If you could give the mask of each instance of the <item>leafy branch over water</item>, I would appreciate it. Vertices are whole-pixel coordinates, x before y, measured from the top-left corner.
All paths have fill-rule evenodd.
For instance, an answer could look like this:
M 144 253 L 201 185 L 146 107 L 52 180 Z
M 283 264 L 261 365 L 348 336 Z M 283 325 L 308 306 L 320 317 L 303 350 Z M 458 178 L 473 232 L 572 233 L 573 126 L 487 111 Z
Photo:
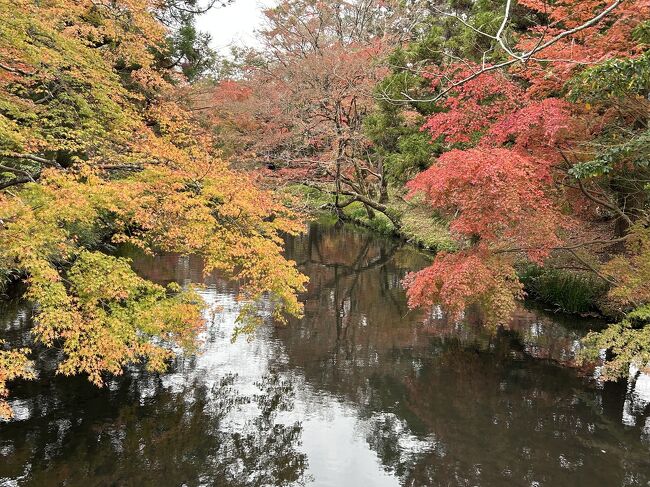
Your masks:
M 181 73 L 164 63 L 171 32 L 159 19 L 183 2 L 162 3 L 145 0 L 110 2 L 60 0 L 41 5 L 28 1 L 0 0 L 0 202 L 0 270 L 10 280 L 23 279 L 27 285 L 27 297 L 38 304 L 34 338 L 47 346 L 60 348 L 63 352 L 58 371 L 64 374 L 86 373 L 91 381 L 101 386 L 104 373 L 120 374 L 126 364 L 143 361 L 151 370 L 163 370 L 177 346 L 190 351 L 203 324 L 202 302 L 192 290 L 165 289 L 136 276 L 125 259 L 105 255 L 100 249 L 104 242 L 133 244 L 149 252 L 169 251 L 204 256 L 207 272 L 218 270 L 241 281 L 241 299 L 254 300 L 269 292 L 274 298 L 276 316 L 302 314 L 296 295 L 306 280 L 282 254 L 281 233 L 296 233 L 302 229 L 294 215 L 276 201 L 273 195 L 258 189 L 248 176 L 234 171 L 221 160 L 210 128 L 195 120 L 181 94 L 187 83 Z M 0 407 L 6 416 L 7 380 L 32 377 L 26 350 L 3 351 L 0 363 Z

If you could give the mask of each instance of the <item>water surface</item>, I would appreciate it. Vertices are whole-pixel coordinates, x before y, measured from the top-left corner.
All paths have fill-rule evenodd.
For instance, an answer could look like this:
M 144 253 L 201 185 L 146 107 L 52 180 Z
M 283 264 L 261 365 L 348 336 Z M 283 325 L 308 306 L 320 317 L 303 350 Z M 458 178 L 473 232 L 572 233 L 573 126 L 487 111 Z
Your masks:
M 414 249 L 349 227 L 313 226 L 305 236 L 287 241 L 287 253 L 310 278 L 303 320 L 292 320 L 287 327 L 264 326 L 249 340 L 230 341 L 239 304 L 235 301 L 236 285 L 212 275 L 203 280 L 200 259 L 172 256 L 135 259 L 134 265 L 144 276 L 162 283 L 204 281 L 203 297 L 223 310 L 208 330 L 201 355 L 178 360 L 169 374 L 149 375 L 136 367 L 99 390 L 83 379 L 53 376 L 53 352 L 43 352 L 39 358 L 45 369 L 38 381 L 16 384 L 12 394 L 16 420 L 0 425 L 0 486 L 286 486 L 303 485 L 328 487 L 411 486 L 650 486 L 650 379 L 642 374 L 628 384 L 601 385 L 575 370 L 559 365 L 571 361 L 579 340 L 592 323 L 521 308 L 508 329 L 489 334 L 482 328 L 480 313 L 470 309 L 462 322 L 449 321 L 439 309 L 408 311 L 401 281 L 406 273 L 425 266 L 428 258 Z M 0 334 L 16 344 L 28 343 L 31 309 L 26 303 L 9 303 L 0 310 Z

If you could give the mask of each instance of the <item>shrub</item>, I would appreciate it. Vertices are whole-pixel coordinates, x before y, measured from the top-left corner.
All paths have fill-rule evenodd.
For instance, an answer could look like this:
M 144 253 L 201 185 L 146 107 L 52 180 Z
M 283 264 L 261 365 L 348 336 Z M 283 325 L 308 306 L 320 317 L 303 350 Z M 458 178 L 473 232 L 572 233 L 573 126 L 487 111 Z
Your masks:
M 581 272 L 572 272 L 560 269 L 545 269 L 538 266 L 530 265 L 520 270 L 519 277 L 530 296 L 547 304 L 554 306 L 560 311 L 571 313 L 585 313 L 598 310 L 597 301 L 607 292 L 607 286 L 595 276 Z

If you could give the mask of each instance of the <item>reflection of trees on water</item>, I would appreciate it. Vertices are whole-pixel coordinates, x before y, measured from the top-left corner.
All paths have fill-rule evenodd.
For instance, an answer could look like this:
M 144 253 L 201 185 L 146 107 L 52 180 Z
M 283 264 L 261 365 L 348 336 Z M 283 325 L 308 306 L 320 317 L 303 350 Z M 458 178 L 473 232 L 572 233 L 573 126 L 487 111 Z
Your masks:
M 426 265 L 427 257 L 416 251 L 356 230 L 313 227 L 308 236 L 288 241 L 288 253 L 311 277 L 305 296 L 305 317 L 273 332 L 266 328 L 258 338 L 264 363 L 279 371 L 243 377 L 216 375 L 222 378 L 213 386 L 214 375 L 201 368 L 201 358 L 185 359 L 184 369 L 197 372 L 179 376 L 179 388 L 173 374 L 158 378 L 136 371 L 114 381 L 108 390 L 97 391 L 82 378 L 43 377 L 39 382 L 17 384 L 14 391 L 28 419 L 0 426 L 0 479 L 25 477 L 25 485 L 85 485 L 91 477 L 96 485 L 216 485 L 228 487 L 291 485 L 306 483 L 307 457 L 300 451 L 303 431 L 291 409 L 326 407 L 338 399 L 358 418 L 357 432 L 378 457 L 384 469 L 396 475 L 404 486 L 495 485 L 638 485 L 650 481 L 648 402 L 640 402 L 632 384 L 609 384 L 602 389 L 590 388 L 572 371 L 552 365 L 568 358 L 581 330 L 568 324 L 561 326 L 541 312 L 521 310 L 508 330 L 488 334 L 481 325 L 480 313 L 470 309 L 462 323 L 450 321 L 436 308 L 427 313 L 408 311 L 400 282 L 406 273 Z M 137 257 L 135 265 L 158 282 L 202 280 L 200 260 L 170 256 L 154 259 Z M 0 326 L 21 342 L 31 314 L 22 307 L 0 318 Z M 213 275 L 204 280 L 213 295 L 231 296 L 235 286 Z M 217 328 L 206 337 L 209 342 L 229 341 Z M 246 370 L 247 355 L 233 362 L 240 372 Z M 627 428 L 620 423 L 624 409 L 627 416 Z M 336 421 L 338 416 L 324 412 L 327 420 Z M 346 443 L 331 445 L 346 452 Z
M 245 396 L 237 392 L 234 376 L 226 376 L 213 387 L 197 382 L 176 391 L 164 386 L 161 378 L 125 376 L 113 382 L 109 393 L 100 392 L 75 379 L 66 379 L 64 384 L 50 384 L 49 400 L 37 399 L 26 405 L 30 410 L 29 419 L 3 425 L 0 444 L 0 475 L 0 479 L 24 479 L 24 485 L 52 486 L 57 485 L 189 485 L 215 485 L 227 487 L 249 487 L 302 485 L 305 480 L 306 456 L 295 449 L 301 442 L 302 427 L 300 423 L 280 424 L 276 422 L 277 413 L 292 409 L 293 392 L 290 384 L 271 372 L 257 384 L 261 393 Z M 255 408 L 256 413 L 247 415 L 244 424 L 237 429 L 228 423 L 241 407 Z
M 432 363 L 406 377 L 405 417 L 414 416 L 422 423 L 423 431 L 431 431 L 442 447 L 421 456 L 405 479 L 405 485 L 438 485 L 450 478 L 463 479 L 471 484 L 494 485 L 509 479 L 526 486 L 538 481 L 543 485 L 590 485 L 593 479 L 599 479 L 599 485 L 622 485 L 628 473 L 634 473 L 638 482 L 628 485 L 644 485 L 650 478 L 650 465 L 647 446 L 641 440 L 641 429 L 626 429 L 620 424 L 621 409 L 617 408 L 612 416 L 603 410 L 603 397 L 600 391 L 585 388 L 584 383 L 571 372 L 533 359 L 511 360 L 502 351 L 484 352 L 450 344 Z
M 334 233 L 334 238 L 329 241 L 316 231 L 311 231 L 308 238 L 309 244 L 304 255 L 293 255 L 299 266 L 307 269 L 310 276 L 310 284 L 305 298 L 309 314 L 321 316 L 329 311 L 333 315 L 336 327 L 336 341 L 339 348 L 349 359 L 351 351 L 344 348 L 351 321 L 354 315 L 360 312 L 364 315 L 370 311 L 357 309 L 355 304 L 359 302 L 357 295 L 361 293 L 367 296 L 372 296 L 378 300 L 378 311 L 381 311 L 380 302 L 386 299 L 406 314 L 407 309 L 403 300 L 398 301 L 394 292 L 400 281 L 390 281 L 385 265 L 393 259 L 398 248 L 396 243 L 378 246 L 371 235 L 352 233 L 352 238 L 358 237 L 359 242 L 351 242 L 336 237 L 338 232 Z M 370 273 L 373 279 L 366 279 L 366 273 Z M 298 251 L 294 246 L 293 251 Z
M 277 332 L 289 356 L 288 367 L 303 370 L 306 379 L 316 390 L 325 390 L 359 407 L 363 435 L 386 469 L 398 476 L 404 486 L 464 485 L 533 485 L 587 485 L 597 478 L 601 485 L 643 485 L 650 480 L 650 462 L 647 445 L 643 443 L 643 421 L 635 428 L 623 428 L 621 421 L 625 391 L 618 391 L 610 384 L 603 389 L 589 388 L 574 371 L 558 367 L 552 362 L 569 362 L 583 330 L 560 325 L 537 311 L 520 310 L 508 329 L 491 333 L 482 328 L 480 312 L 469 309 L 462 323 L 450 321 L 439 311 L 426 315 L 407 311 L 404 294 L 398 285 L 407 271 L 418 267 L 418 253 L 356 232 L 315 228 L 307 238 L 290 241 L 290 254 L 311 278 L 305 301 L 305 319 Z

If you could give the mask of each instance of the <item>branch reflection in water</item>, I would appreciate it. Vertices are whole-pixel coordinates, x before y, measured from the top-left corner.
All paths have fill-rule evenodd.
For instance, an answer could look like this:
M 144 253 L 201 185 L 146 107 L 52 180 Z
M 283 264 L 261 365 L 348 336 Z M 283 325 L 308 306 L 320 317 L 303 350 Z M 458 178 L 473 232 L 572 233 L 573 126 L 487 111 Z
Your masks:
M 202 294 L 209 303 L 224 309 L 206 335 L 202 354 L 177 361 L 169 375 L 155 376 L 138 369 L 112 381 L 106 390 L 95 389 L 82 378 L 57 378 L 47 367 L 48 353 L 39 358 L 45 369 L 38 381 L 14 386 L 17 419 L 0 426 L 0 485 L 186 485 L 253 486 L 312 485 L 324 486 L 551 485 L 646 485 L 650 480 L 650 379 L 639 373 L 627 384 L 599 385 L 575 370 L 558 365 L 571 362 L 580 338 L 593 322 L 559 317 L 534 308 L 519 310 L 508 330 L 486 331 L 481 325 L 481 310 L 468 310 L 462 322 L 449 321 L 441 310 L 408 311 L 401 281 L 406 273 L 425 266 L 429 257 L 411 248 L 352 228 L 313 224 L 306 236 L 287 240 L 287 253 L 311 279 L 304 297 L 305 317 L 284 327 L 263 326 L 252 339 L 229 343 L 239 305 L 233 298 L 236 286 L 215 276 L 207 276 Z M 201 281 L 201 261 L 192 257 L 168 256 L 153 258 L 135 255 L 134 265 L 144 276 L 163 283 Z M 4 335 L 16 344 L 29 340 L 30 308 L 16 303 L 4 307 L 0 323 Z

